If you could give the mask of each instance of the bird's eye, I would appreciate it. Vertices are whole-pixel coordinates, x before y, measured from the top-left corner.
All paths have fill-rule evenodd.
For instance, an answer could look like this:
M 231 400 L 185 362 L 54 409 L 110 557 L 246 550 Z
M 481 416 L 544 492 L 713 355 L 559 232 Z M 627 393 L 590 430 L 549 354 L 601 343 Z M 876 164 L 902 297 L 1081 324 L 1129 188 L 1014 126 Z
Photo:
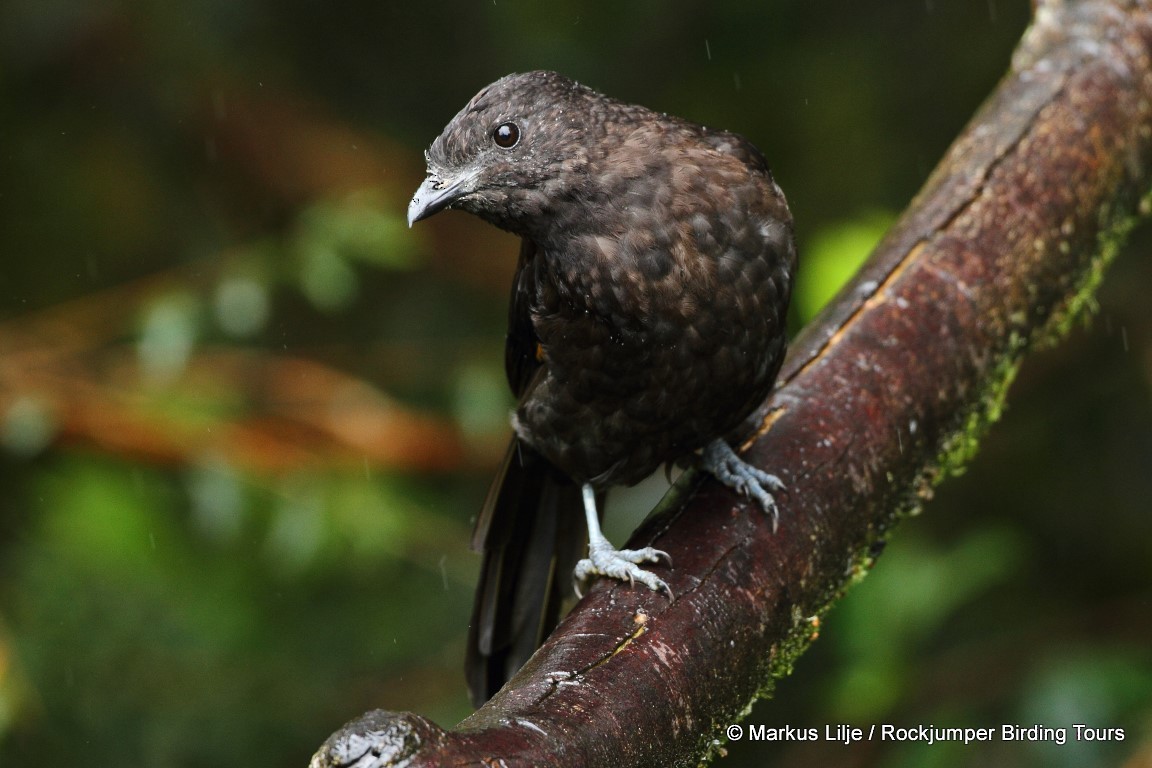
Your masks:
M 514 122 L 506 122 L 497 126 L 492 133 L 492 138 L 495 144 L 504 149 L 510 149 L 518 144 L 521 135 L 519 127 Z

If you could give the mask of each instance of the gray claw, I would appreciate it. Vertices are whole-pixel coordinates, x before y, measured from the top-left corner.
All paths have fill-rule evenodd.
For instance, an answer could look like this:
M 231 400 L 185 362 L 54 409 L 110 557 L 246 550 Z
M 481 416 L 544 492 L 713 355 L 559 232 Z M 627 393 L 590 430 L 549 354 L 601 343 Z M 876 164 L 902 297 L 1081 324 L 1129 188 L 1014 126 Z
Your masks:
M 574 577 L 577 583 L 577 594 L 582 597 L 578 585 L 592 576 L 603 576 L 622 581 L 627 581 L 633 585 L 638 582 L 655 591 L 663 591 L 671 596 L 671 591 L 667 583 L 652 573 L 639 567 L 637 563 L 666 561 L 670 566 L 671 560 L 667 553 L 651 547 L 635 550 L 616 550 L 606 540 L 590 542 L 589 549 L 589 557 L 578 562 L 574 572 Z
M 772 517 L 773 533 L 777 529 L 779 514 L 778 508 L 771 492 L 785 490 L 785 484 L 776 476 L 744 462 L 724 440 L 718 439 L 707 445 L 703 453 L 704 467 L 719 480 L 737 492 L 755 499 L 759 504 Z

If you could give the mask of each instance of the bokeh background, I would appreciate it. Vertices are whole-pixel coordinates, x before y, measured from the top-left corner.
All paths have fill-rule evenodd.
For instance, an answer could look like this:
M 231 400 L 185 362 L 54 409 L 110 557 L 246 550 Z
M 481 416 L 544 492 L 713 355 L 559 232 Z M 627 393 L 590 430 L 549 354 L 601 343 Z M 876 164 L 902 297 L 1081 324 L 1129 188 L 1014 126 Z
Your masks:
M 850 273 L 909 199 L 1004 70 L 1030 12 L 1025 0 L 606 2 L 315 0 L 4 0 L 0 18 L 0 766 L 300 767 L 331 730 L 371 707 L 412 710 L 450 726 L 469 713 L 460 665 L 478 558 L 466 548 L 470 525 L 506 440 L 508 400 L 502 372 L 502 333 L 515 241 L 460 213 L 405 228 L 405 205 L 422 176 L 422 150 L 477 89 L 507 72 L 553 67 L 612 95 L 749 135 L 768 157 L 794 208 L 803 259 L 793 323 L 800 327 Z M 952 766 L 1152 766 L 1152 266 L 1149 231 L 1141 228 L 1109 272 L 1095 311 L 1060 346 L 1032 357 L 1019 374 L 1005 413 L 965 475 L 945 483 L 924 514 L 901 525 L 872 573 L 825 619 L 819 641 L 746 721 L 774 727 L 877 723 L 994 726 L 1004 723 L 1125 728 L 1124 742 L 949 744 L 730 744 L 725 765 Z M 609 531 L 620 541 L 660 489 L 618 496 Z

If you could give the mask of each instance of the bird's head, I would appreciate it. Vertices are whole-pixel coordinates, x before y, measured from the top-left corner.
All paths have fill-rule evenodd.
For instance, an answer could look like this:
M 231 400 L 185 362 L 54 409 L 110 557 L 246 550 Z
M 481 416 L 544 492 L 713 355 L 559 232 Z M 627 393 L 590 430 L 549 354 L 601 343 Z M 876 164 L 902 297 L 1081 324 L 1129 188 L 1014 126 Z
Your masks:
M 426 153 L 427 175 L 408 207 L 408 225 L 448 208 L 467 211 L 516 234 L 529 235 L 544 221 L 553 202 L 573 198 L 572 187 L 580 184 L 589 163 L 589 154 L 605 124 L 605 113 L 616 103 L 556 73 L 540 71 L 507 76 L 484 88 L 452 119 Z

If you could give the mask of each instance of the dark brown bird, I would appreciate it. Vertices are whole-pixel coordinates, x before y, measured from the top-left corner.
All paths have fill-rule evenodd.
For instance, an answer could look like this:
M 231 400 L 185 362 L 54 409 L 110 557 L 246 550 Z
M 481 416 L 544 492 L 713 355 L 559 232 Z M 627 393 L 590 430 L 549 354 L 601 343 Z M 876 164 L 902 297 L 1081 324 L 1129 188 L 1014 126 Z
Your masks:
M 796 261 L 791 215 L 761 153 L 742 137 L 608 98 L 553 72 L 533 72 L 505 77 L 483 89 L 453 118 L 426 154 L 428 174 L 408 208 L 409 224 L 447 208 L 466 211 L 523 238 L 510 306 L 505 369 L 517 401 L 512 444 L 479 518 L 473 542 L 485 555 L 470 636 L 469 683 L 475 703 L 486 701 L 527 658 L 557 622 L 561 600 L 571 591 L 570 568 L 578 581 L 598 574 L 668 591 L 665 581 L 637 565 L 667 557 L 653 548 L 616 551 L 600 532 L 597 502 L 611 485 L 633 485 L 667 463 L 696 458 L 721 481 L 756 500 L 776 518 L 772 492 L 784 487 L 778 478 L 742 462 L 726 441 L 770 391 L 786 350 L 785 319 Z M 577 562 L 585 543 L 579 520 L 583 508 L 588 532 L 588 558 Z

